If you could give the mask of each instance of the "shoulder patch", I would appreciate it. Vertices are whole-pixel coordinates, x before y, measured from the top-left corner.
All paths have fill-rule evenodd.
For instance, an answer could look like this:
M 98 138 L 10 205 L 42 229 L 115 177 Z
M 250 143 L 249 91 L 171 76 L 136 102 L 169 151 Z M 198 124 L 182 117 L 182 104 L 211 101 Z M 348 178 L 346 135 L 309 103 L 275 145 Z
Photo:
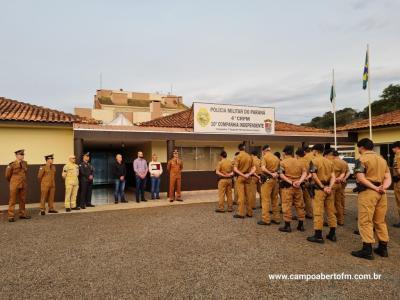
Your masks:
M 358 158 L 355 162 L 355 166 L 354 171 L 355 174 L 360 173 L 365 173 L 366 169 L 365 167 L 359 159 Z

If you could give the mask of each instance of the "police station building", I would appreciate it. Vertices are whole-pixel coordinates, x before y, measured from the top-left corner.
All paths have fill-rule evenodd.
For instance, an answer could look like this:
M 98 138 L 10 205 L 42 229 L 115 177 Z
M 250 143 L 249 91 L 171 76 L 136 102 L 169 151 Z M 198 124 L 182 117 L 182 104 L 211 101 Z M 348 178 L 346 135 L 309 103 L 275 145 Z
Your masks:
M 44 162 L 43 155 L 54 154 L 57 169 L 56 192 L 56 202 L 62 202 L 64 198 L 64 187 L 61 176 L 61 169 L 70 154 L 74 153 L 79 159 L 84 152 L 90 152 L 92 163 L 95 169 L 94 181 L 95 189 L 112 189 L 111 166 L 116 154 L 122 154 L 127 165 L 127 189 L 134 189 L 134 175 L 131 162 L 137 157 L 137 151 L 142 151 L 149 162 L 153 153 L 158 154 L 158 159 L 163 165 L 164 172 L 161 179 L 161 192 L 167 192 L 168 176 L 165 165 L 176 147 L 179 151 L 184 165 L 182 177 L 182 191 L 216 189 L 216 180 L 215 169 L 221 150 L 227 151 L 228 157 L 232 159 L 239 143 L 245 142 L 247 150 L 261 152 L 262 145 L 269 144 L 274 152 L 281 151 L 287 143 L 299 147 L 304 143 L 333 143 L 333 132 L 296 125 L 275 120 L 275 108 L 219 104 L 196 102 L 189 108 L 178 106 L 175 112 L 168 111 L 155 118 L 140 122 L 131 122 L 131 115 L 123 111 L 113 110 L 108 122 L 100 120 L 89 114 L 75 115 L 12 100 L 0 98 L 0 137 L 2 146 L 0 150 L 0 172 L 4 172 L 7 165 L 14 160 L 14 150 L 26 149 L 26 159 L 29 165 L 27 202 L 39 202 L 40 197 L 37 171 Z M 6 179 L 0 179 L 0 204 L 6 204 L 8 200 L 8 189 Z M 354 144 L 355 137 L 349 137 L 346 131 L 338 134 L 338 143 L 343 144 Z M 150 106 L 148 114 L 152 115 L 157 106 Z M 96 191 L 92 202 L 96 203 Z

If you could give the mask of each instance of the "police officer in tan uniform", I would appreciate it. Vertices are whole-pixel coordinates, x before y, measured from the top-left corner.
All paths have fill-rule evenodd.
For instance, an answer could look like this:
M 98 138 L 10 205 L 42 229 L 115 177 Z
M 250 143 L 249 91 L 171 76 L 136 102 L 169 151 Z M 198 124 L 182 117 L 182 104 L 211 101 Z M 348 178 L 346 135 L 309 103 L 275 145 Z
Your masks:
M 313 217 L 312 208 L 312 198 L 309 191 L 310 187 L 310 181 L 312 177 L 311 173 L 309 173 L 310 164 L 313 156 L 307 158 L 304 149 L 300 148 L 296 151 L 296 156 L 299 162 L 302 166 L 302 167 L 306 169 L 307 175 L 302 185 L 303 198 L 305 205 L 305 218 L 310 219 L 314 218 Z
M 335 207 L 337 220 L 337 225 L 344 226 L 344 211 L 345 193 L 345 189 L 346 175 L 348 171 L 348 166 L 347 162 L 341 159 L 337 150 L 331 149 L 328 153 L 327 158 L 331 160 L 333 164 L 334 168 L 335 176 L 335 183 L 332 189 L 332 193 L 334 200 Z
M 399 217 L 400 215 L 400 141 L 396 141 L 393 145 L 392 149 L 395 155 L 393 163 L 393 181 L 394 191 Z M 399 223 L 392 225 L 395 226 L 393 227 L 400 228 L 400 222 Z
M 218 194 L 219 198 L 218 207 L 215 211 L 219 213 L 225 212 L 225 197 L 227 201 L 227 212 L 233 212 L 232 193 L 232 178 L 234 174 L 233 169 L 232 161 L 227 158 L 227 154 L 225 150 L 220 153 L 220 160 L 218 164 L 216 169 L 216 173 L 218 177 Z
M 297 230 L 304 231 L 304 222 L 305 216 L 303 194 L 301 187 L 301 185 L 307 176 L 306 168 L 294 157 L 294 147 L 291 145 L 287 145 L 283 150 L 284 157 L 280 164 L 278 173 L 280 174 L 281 182 L 280 187 L 282 199 L 282 205 L 283 217 L 285 224 L 284 226 L 279 228 L 280 231 L 285 232 L 291 232 L 291 228 L 290 223 L 292 219 L 292 206 L 295 206 L 297 215 L 298 223 Z
M 335 213 L 334 200 L 332 196 L 332 189 L 335 182 L 335 175 L 333 165 L 331 161 L 322 156 L 324 149 L 324 145 L 320 144 L 316 144 L 313 148 L 314 157 L 310 166 L 310 172 L 312 175 L 315 188 L 315 196 L 313 200 L 314 228 L 315 232 L 313 236 L 308 237 L 307 240 L 311 242 L 324 243 L 324 240 L 322 236 L 323 222 L 324 211 L 326 211 L 328 219 L 328 224 L 330 228 L 330 231 L 326 237 L 328 239 L 335 242 L 336 240 L 336 233 L 337 221 Z
M 249 154 L 245 152 L 245 144 L 243 143 L 238 146 L 239 152 L 238 156 L 236 158 L 234 166 L 234 171 L 238 176 L 236 183 L 237 184 L 238 202 L 238 208 L 234 218 L 245 218 L 245 205 L 246 207 L 246 213 L 247 217 L 252 217 L 253 211 L 250 198 L 251 194 L 250 189 L 250 183 L 251 177 L 254 173 L 256 168 L 253 164 L 253 160 Z
M 31 217 L 27 215 L 25 210 L 26 196 L 27 183 L 26 182 L 26 176 L 28 165 L 26 161 L 24 161 L 24 149 L 15 151 L 16 160 L 8 165 L 5 172 L 5 176 L 9 184 L 10 193 L 9 198 L 8 218 L 9 222 L 14 222 L 14 211 L 17 198 L 19 198 L 19 219 L 30 219 Z
M 48 213 L 58 213 L 54 208 L 55 184 L 55 180 L 56 168 L 54 164 L 53 165 L 54 155 L 52 154 L 45 156 L 46 164 L 40 167 L 38 173 L 38 177 L 41 189 L 41 198 L 40 203 L 41 215 L 46 215 L 45 210 L 46 202 L 48 202 Z
M 75 163 L 76 159 L 74 155 L 69 156 L 69 160 L 66 165 L 64 165 L 62 173 L 62 177 L 64 178 L 65 182 L 65 206 L 66 212 L 70 212 L 72 208 L 72 210 L 80 210 L 80 207 L 77 206 L 77 197 L 79 185 L 79 179 L 78 181 L 79 171 L 79 166 Z
M 181 159 L 179 158 L 179 154 L 178 149 L 174 149 L 176 150 L 173 150 L 173 157 L 168 161 L 167 165 L 167 169 L 170 175 L 169 192 L 169 201 L 172 202 L 175 200 L 175 193 L 176 195 L 176 200 L 179 201 L 183 201 L 182 197 L 181 196 L 181 175 L 183 167 L 183 163 Z
M 273 154 L 269 145 L 263 145 L 263 157 L 261 163 L 261 185 L 262 213 L 262 220 L 258 221 L 257 224 L 262 225 L 280 224 L 280 212 L 278 195 L 279 193 L 278 179 L 279 175 L 278 173 L 279 165 L 280 161 L 278 157 Z M 270 208 L 272 204 L 272 212 L 273 214 L 271 222 L 270 212 Z
M 391 175 L 386 161 L 379 155 L 373 151 L 374 144 L 370 139 L 364 138 L 359 141 L 357 145 L 360 156 L 356 163 L 355 172 L 358 184 L 358 226 L 361 238 L 363 242 L 362 250 L 350 252 L 353 256 L 370 260 L 373 259 L 372 245 L 375 241 L 374 236 L 374 229 L 379 243 L 378 247 L 373 251 L 377 254 L 383 257 L 388 257 L 387 244 L 389 240 L 387 226 L 385 220 L 387 209 L 387 199 L 386 190 L 391 186 Z
M 256 169 L 254 174 L 252 175 L 250 185 L 250 194 L 251 192 L 250 199 L 253 210 L 254 209 L 256 208 L 256 198 L 257 194 L 258 184 L 260 180 L 261 170 L 261 161 L 258 157 L 257 155 L 258 155 L 257 151 L 254 151 L 251 153 L 251 157 L 253 161 L 253 165 L 254 165 Z M 260 197 L 260 203 L 261 201 L 261 195 Z

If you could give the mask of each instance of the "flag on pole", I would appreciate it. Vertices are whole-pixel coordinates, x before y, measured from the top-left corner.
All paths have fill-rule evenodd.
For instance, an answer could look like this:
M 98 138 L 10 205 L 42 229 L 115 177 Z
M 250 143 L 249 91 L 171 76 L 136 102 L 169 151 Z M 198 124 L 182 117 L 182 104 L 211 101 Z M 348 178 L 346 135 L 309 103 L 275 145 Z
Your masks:
M 368 72 L 369 58 L 368 51 L 367 49 L 366 56 L 364 69 L 363 76 L 363 89 L 365 90 L 367 87 L 369 76 L 368 77 Z
M 330 94 L 330 98 L 331 104 L 336 97 L 336 94 L 335 89 L 334 82 L 332 82 L 331 90 Z

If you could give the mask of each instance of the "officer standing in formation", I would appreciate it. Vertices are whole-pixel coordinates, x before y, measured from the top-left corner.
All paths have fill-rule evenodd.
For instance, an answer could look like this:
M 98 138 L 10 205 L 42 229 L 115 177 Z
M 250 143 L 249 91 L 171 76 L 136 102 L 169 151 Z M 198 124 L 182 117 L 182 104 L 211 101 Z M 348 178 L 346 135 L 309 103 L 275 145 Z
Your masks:
M 336 212 L 337 222 L 338 225 L 343 226 L 344 224 L 344 211 L 345 193 L 345 189 L 346 175 L 348 171 L 348 165 L 346 161 L 340 159 L 339 154 L 336 150 L 330 149 L 328 152 L 327 158 L 331 160 L 333 164 L 335 175 L 335 183 L 332 189 L 332 194 L 334 201 L 335 208 Z
M 252 207 L 254 210 L 256 207 L 256 200 L 257 192 L 260 180 L 261 170 L 261 161 L 257 156 L 257 151 L 253 151 L 251 154 L 251 157 L 254 165 L 256 169 L 255 168 L 255 173 L 252 175 L 250 185 L 250 199 Z
M 360 154 L 360 158 L 356 161 L 355 173 L 359 184 L 358 189 L 358 226 L 363 245 L 362 250 L 350 252 L 353 256 L 371 260 L 373 259 L 372 244 L 375 243 L 374 230 L 378 240 L 378 247 L 374 249 L 375 253 L 383 257 L 388 257 L 387 244 L 389 240 L 387 227 L 385 219 L 387 210 L 387 198 L 386 191 L 390 186 L 392 181 L 390 171 L 386 161 L 379 155 L 373 151 L 374 144 L 370 139 L 364 138 L 357 143 L 358 150 Z
M 237 211 L 234 216 L 234 218 L 245 218 L 245 206 L 246 208 L 246 216 L 251 218 L 253 214 L 253 209 L 250 197 L 251 194 L 250 189 L 251 176 L 255 173 L 256 169 L 257 168 L 253 165 L 253 161 L 251 157 L 245 150 L 245 144 L 243 143 L 238 146 L 239 153 L 236 157 L 234 167 L 234 171 L 238 176 L 236 183 L 237 184 L 238 202 L 238 207 Z
M 269 145 L 264 145 L 262 149 L 263 157 L 261 163 L 261 169 L 262 173 L 261 178 L 261 191 L 262 213 L 262 219 L 257 223 L 260 225 L 271 225 L 271 223 L 280 224 L 280 212 L 278 195 L 279 193 L 278 179 L 279 175 L 278 173 L 280 161 L 278 157 L 273 154 L 272 153 Z M 272 205 L 272 222 L 270 215 L 270 208 Z
M 173 150 L 173 156 L 168 162 L 167 167 L 170 177 L 169 192 L 168 197 L 169 195 L 169 201 L 172 202 L 175 200 L 179 201 L 183 201 L 181 197 L 181 172 L 183 168 L 183 163 L 181 159 L 179 157 L 179 153 L 177 149 Z
M 54 155 L 52 154 L 45 156 L 46 164 L 40 167 L 38 173 L 38 177 L 41 189 L 41 196 L 40 205 L 41 215 L 45 215 L 46 207 L 46 201 L 48 204 L 48 213 L 59 213 L 54 209 L 55 186 L 55 180 L 56 168 L 54 164 L 53 165 Z
M 313 181 L 316 188 L 315 195 L 313 201 L 314 228 L 315 232 L 313 236 L 308 237 L 307 240 L 311 242 L 324 243 L 322 235 L 324 212 L 326 212 L 330 229 L 329 234 L 325 237 L 335 243 L 337 239 L 336 236 L 337 218 L 336 220 L 334 201 L 332 194 L 332 189 L 336 179 L 335 178 L 333 163 L 322 155 L 324 151 L 324 145 L 320 144 L 316 144 L 313 148 L 314 157 L 311 162 L 310 167 L 310 172 L 312 175 Z
M 310 180 L 312 176 L 309 170 L 310 163 L 312 159 L 312 157 L 307 158 L 304 149 L 301 148 L 296 151 L 296 156 L 299 162 L 302 166 L 305 170 L 306 168 L 307 175 L 302 186 L 303 199 L 305 204 L 305 218 L 310 219 L 314 218 L 313 217 L 312 208 L 312 198 L 309 191 L 310 189 Z
M 82 209 L 86 209 L 86 207 L 95 207 L 91 202 L 94 171 L 93 166 L 89 163 L 90 157 L 90 153 L 88 152 L 83 155 L 82 163 L 79 166 L 79 200 L 77 206 Z
M 218 177 L 218 207 L 215 211 L 219 213 L 225 213 L 225 197 L 227 202 L 227 212 L 233 212 L 232 189 L 232 180 L 234 175 L 232 161 L 227 158 L 227 154 L 224 150 L 220 154 L 220 160 L 218 164 L 216 169 L 216 173 Z
M 5 172 L 5 176 L 9 184 L 9 190 L 10 192 L 9 199 L 8 218 L 9 222 L 15 222 L 14 214 L 14 210 L 17 198 L 19 198 L 19 219 L 30 219 L 30 216 L 27 215 L 25 210 L 26 196 L 27 185 L 26 180 L 26 175 L 28 167 L 27 163 L 24 159 L 24 149 L 15 151 L 16 160 L 8 165 Z
M 279 172 L 281 180 L 281 186 L 282 206 L 283 218 L 285 223 L 284 227 L 279 228 L 280 231 L 285 232 L 291 232 L 291 228 L 290 223 L 292 219 L 292 206 L 294 206 L 296 210 L 298 222 L 297 230 L 304 231 L 304 222 L 305 216 L 303 194 L 301 187 L 301 185 L 307 176 L 306 168 L 294 157 L 294 146 L 288 145 L 283 150 L 284 157 L 280 164 Z
M 65 182 L 65 206 L 66 212 L 70 212 L 72 208 L 72 210 L 78 210 L 81 208 L 77 206 L 77 198 L 79 186 L 79 178 L 78 180 L 79 172 L 79 166 L 75 163 L 76 159 L 74 155 L 69 156 L 69 160 L 66 165 L 64 165 L 62 173 L 62 177 L 64 178 Z
M 396 200 L 399 217 L 400 217 L 400 141 L 396 141 L 393 145 L 392 150 L 395 155 L 393 163 L 393 181 L 395 198 Z M 397 228 L 400 228 L 400 222 L 393 225 L 393 226 Z

